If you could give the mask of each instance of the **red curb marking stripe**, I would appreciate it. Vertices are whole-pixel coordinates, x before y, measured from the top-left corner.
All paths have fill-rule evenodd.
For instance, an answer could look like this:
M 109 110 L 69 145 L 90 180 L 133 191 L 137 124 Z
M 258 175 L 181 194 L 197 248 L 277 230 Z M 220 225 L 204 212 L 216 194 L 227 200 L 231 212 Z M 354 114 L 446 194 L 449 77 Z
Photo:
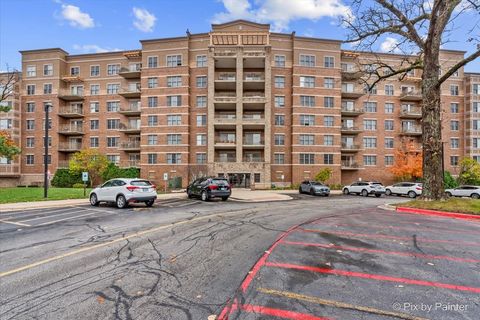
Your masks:
M 286 319 L 299 320 L 329 320 L 329 318 L 319 317 L 307 314 L 301 313 L 285 310 L 265 307 L 261 306 L 247 304 L 240 307 L 244 311 L 254 313 L 258 313 L 271 316 L 278 317 Z
M 314 243 L 301 242 L 291 241 L 285 241 L 285 240 L 280 243 L 284 244 L 302 246 L 308 246 L 325 248 L 330 249 L 335 249 L 353 251 L 375 253 L 404 256 L 414 257 L 426 259 L 431 259 L 448 260 L 458 262 L 476 263 L 480 263 L 480 260 L 465 258 L 454 257 L 450 256 L 436 255 L 432 255 L 412 253 L 399 251 L 388 251 L 376 249 L 361 248 L 344 246 L 337 245 L 333 245 Z
M 457 213 L 448 212 L 432 210 L 403 207 L 397 207 L 396 210 L 398 212 L 402 212 L 418 214 L 423 215 L 434 216 L 449 217 L 458 219 L 471 220 L 480 220 L 480 215 L 476 215 Z
M 383 281 L 398 282 L 408 284 L 418 285 L 423 286 L 428 286 L 461 291 L 467 291 L 475 293 L 480 293 L 480 288 L 463 286 L 443 283 L 421 280 L 393 277 L 375 274 L 371 274 L 335 269 L 331 269 L 309 266 L 290 264 L 286 263 L 266 262 L 265 267 L 276 267 L 280 268 L 301 270 L 306 271 L 310 271 L 319 273 L 339 275 L 339 276 L 354 277 Z
M 413 239 L 410 237 L 393 236 L 378 234 L 367 234 L 355 233 L 340 231 L 319 230 L 299 228 L 298 231 L 317 233 L 323 233 L 330 234 L 343 235 L 357 237 L 375 238 L 386 239 L 402 240 L 409 241 Z M 417 237 L 416 240 L 420 242 L 420 241 L 430 243 L 445 243 L 454 245 L 459 246 L 457 245 L 472 246 L 480 246 L 480 243 L 459 241 L 448 240 L 434 239 L 429 239 Z

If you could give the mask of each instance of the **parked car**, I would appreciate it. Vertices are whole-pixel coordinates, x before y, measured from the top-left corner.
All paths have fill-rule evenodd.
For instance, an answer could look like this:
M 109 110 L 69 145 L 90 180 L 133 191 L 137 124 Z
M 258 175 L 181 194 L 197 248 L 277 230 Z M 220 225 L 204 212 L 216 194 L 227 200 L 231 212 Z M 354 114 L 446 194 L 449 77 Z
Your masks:
M 402 183 L 397 183 L 393 185 L 385 187 L 385 193 L 387 196 L 394 195 L 406 195 L 411 198 L 416 198 L 416 197 L 421 195 L 422 193 L 422 183 L 406 182 L 400 182 Z
M 359 182 L 355 182 L 348 186 L 345 186 L 342 190 L 343 194 L 347 195 L 352 193 L 366 197 L 371 194 L 375 195 L 377 197 L 381 197 L 381 195 L 385 193 L 385 187 L 379 182 L 357 181 Z
M 445 190 L 445 194 L 449 197 L 470 197 L 474 199 L 479 199 L 480 197 L 480 186 L 464 185 L 463 185 L 453 189 L 447 189 Z
M 116 178 L 118 179 L 113 179 L 106 182 L 102 185 L 93 189 L 90 193 L 90 203 L 92 206 L 96 206 L 101 202 L 115 203 L 118 208 L 123 208 L 127 207 L 129 203 L 138 203 L 142 202 L 146 204 L 147 207 L 151 207 L 154 203 L 157 197 L 156 186 L 151 183 L 150 181 L 141 179 L 132 179 Z
M 329 187 L 319 182 L 313 181 L 304 181 L 300 184 L 299 188 L 299 192 L 300 194 L 304 193 L 308 193 L 311 195 L 318 195 L 329 196 L 330 192 L 330 191 Z
M 194 180 L 187 188 L 186 191 L 189 198 L 198 197 L 203 201 L 207 201 L 213 198 L 221 198 L 224 202 L 228 199 L 231 194 L 231 187 L 227 179 L 218 177 L 210 178 L 205 177 Z

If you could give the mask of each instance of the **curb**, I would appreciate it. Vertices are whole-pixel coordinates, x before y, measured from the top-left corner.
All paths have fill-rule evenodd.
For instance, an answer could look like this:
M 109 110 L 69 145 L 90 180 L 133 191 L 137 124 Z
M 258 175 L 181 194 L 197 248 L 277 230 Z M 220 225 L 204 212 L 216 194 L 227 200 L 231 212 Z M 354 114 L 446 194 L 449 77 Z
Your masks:
M 480 223 L 480 215 L 476 215 L 459 213 L 440 211 L 424 209 L 420 209 L 405 207 L 397 207 L 395 212 L 400 212 L 418 214 L 422 215 L 435 216 L 446 217 L 458 219 L 469 220 L 478 220 Z
M 236 202 L 252 203 L 269 202 L 274 202 L 289 201 L 294 199 L 290 197 L 289 199 L 256 199 L 258 200 L 252 199 L 254 200 L 248 199 L 244 199 L 232 197 L 230 195 L 229 200 L 232 200 Z

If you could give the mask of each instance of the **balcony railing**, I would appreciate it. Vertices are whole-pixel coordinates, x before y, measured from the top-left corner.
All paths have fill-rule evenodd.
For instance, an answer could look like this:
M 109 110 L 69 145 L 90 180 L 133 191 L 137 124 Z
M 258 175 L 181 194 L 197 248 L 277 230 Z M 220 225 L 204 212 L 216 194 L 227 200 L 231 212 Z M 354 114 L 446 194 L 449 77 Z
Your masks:
M 74 106 L 71 106 L 67 107 L 59 108 L 58 115 L 63 117 L 66 118 L 82 117 L 84 116 L 83 107 Z
M 407 128 L 402 128 L 401 133 L 404 135 L 418 136 L 422 135 L 422 129 L 419 127 L 405 127 Z
M 82 148 L 82 143 L 76 142 L 63 142 L 65 143 L 60 143 L 58 146 L 58 150 L 60 151 L 69 152 L 73 152 L 80 151 Z
M 125 142 L 121 142 L 120 145 L 120 149 L 125 150 L 140 150 L 140 141 L 127 141 Z
M 125 108 L 120 108 L 119 113 L 127 115 L 139 115 L 141 111 L 140 108 L 140 102 L 136 103 L 131 103 Z
M 244 81 L 264 81 L 265 79 L 265 77 L 263 73 L 245 73 L 244 77 Z
M 215 158 L 215 162 L 225 163 L 229 163 L 236 162 L 236 157 L 234 156 L 223 157 L 221 156 L 216 156 Z
M 421 108 L 415 107 L 402 107 L 401 112 L 401 117 L 406 118 L 421 118 L 422 116 L 422 112 Z
M 341 168 L 343 169 L 350 170 L 348 169 L 353 170 L 351 169 L 355 170 L 359 168 L 359 164 L 357 162 L 349 160 L 342 160 L 341 163 Z
M 140 125 L 138 124 L 134 124 L 126 123 L 128 124 L 120 123 L 119 128 L 120 131 L 129 132 L 135 132 L 140 131 Z
M 243 102 L 248 103 L 264 103 L 265 101 L 265 93 L 263 92 L 245 92 L 243 95 Z
M 119 75 L 125 78 L 126 79 L 131 79 L 140 78 L 141 68 L 141 64 L 131 64 L 133 65 L 129 65 L 129 67 L 122 67 L 120 70 Z
M 262 157 L 251 157 L 245 156 L 247 157 L 243 157 L 243 162 L 249 163 L 253 163 L 264 162 L 264 158 Z
M 263 120 L 264 118 L 264 114 L 262 113 L 258 113 L 260 114 L 243 114 L 243 119 L 246 120 Z
M 20 166 L 16 164 L 0 164 L 0 176 L 11 175 L 19 175 L 20 173 Z
M 243 145 L 250 146 L 263 146 L 264 144 L 264 139 L 254 139 L 250 137 L 246 136 L 244 136 L 243 139 Z
M 342 151 L 350 151 L 352 152 L 360 150 L 361 146 L 356 144 L 342 143 L 341 147 Z
M 342 125 L 341 130 L 341 132 L 348 133 L 358 133 L 362 131 L 364 131 L 360 128 L 355 126 L 348 126 Z
M 363 114 L 365 112 L 363 108 L 346 107 L 342 107 L 341 110 L 341 114 L 344 115 L 351 115 L 351 116 Z
M 59 168 L 69 168 L 69 160 L 59 160 L 58 165 Z
M 421 101 L 422 99 L 422 94 L 420 91 L 416 90 L 402 90 L 401 94 L 400 95 L 400 100 L 407 101 Z
M 223 81 L 235 81 L 236 79 L 236 74 L 234 73 L 219 73 L 217 76 L 216 80 Z
M 68 135 L 72 135 L 83 134 L 83 126 L 81 125 L 67 125 L 63 126 L 60 126 L 59 131 L 57 131 L 61 134 Z
M 63 100 L 68 101 L 83 100 L 84 98 L 84 90 L 76 89 L 72 90 L 72 89 L 68 90 L 60 90 L 58 94 L 58 97 Z
M 342 98 L 355 99 L 356 99 L 364 95 L 364 92 L 359 90 L 355 89 L 342 88 L 341 93 Z
M 141 93 L 141 89 L 140 85 L 131 85 L 126 88 L 121 88 L 118 93 L 120 95 L 121 95 L 126 98 L 139 98 Z

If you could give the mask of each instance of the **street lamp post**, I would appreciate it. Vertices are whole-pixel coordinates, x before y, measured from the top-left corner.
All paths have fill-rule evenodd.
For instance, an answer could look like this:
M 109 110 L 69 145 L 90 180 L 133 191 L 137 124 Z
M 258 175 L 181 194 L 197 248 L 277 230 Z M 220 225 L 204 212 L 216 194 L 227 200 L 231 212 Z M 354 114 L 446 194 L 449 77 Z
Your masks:
M 48 155 L 49 129 L 49 109 L 51 108 L 51 104 L 47 103 L 44 105 L 45 111 L 45 127 L 44 146 L 45 150 L 44 151 L 44 198 L 48 198 Z

